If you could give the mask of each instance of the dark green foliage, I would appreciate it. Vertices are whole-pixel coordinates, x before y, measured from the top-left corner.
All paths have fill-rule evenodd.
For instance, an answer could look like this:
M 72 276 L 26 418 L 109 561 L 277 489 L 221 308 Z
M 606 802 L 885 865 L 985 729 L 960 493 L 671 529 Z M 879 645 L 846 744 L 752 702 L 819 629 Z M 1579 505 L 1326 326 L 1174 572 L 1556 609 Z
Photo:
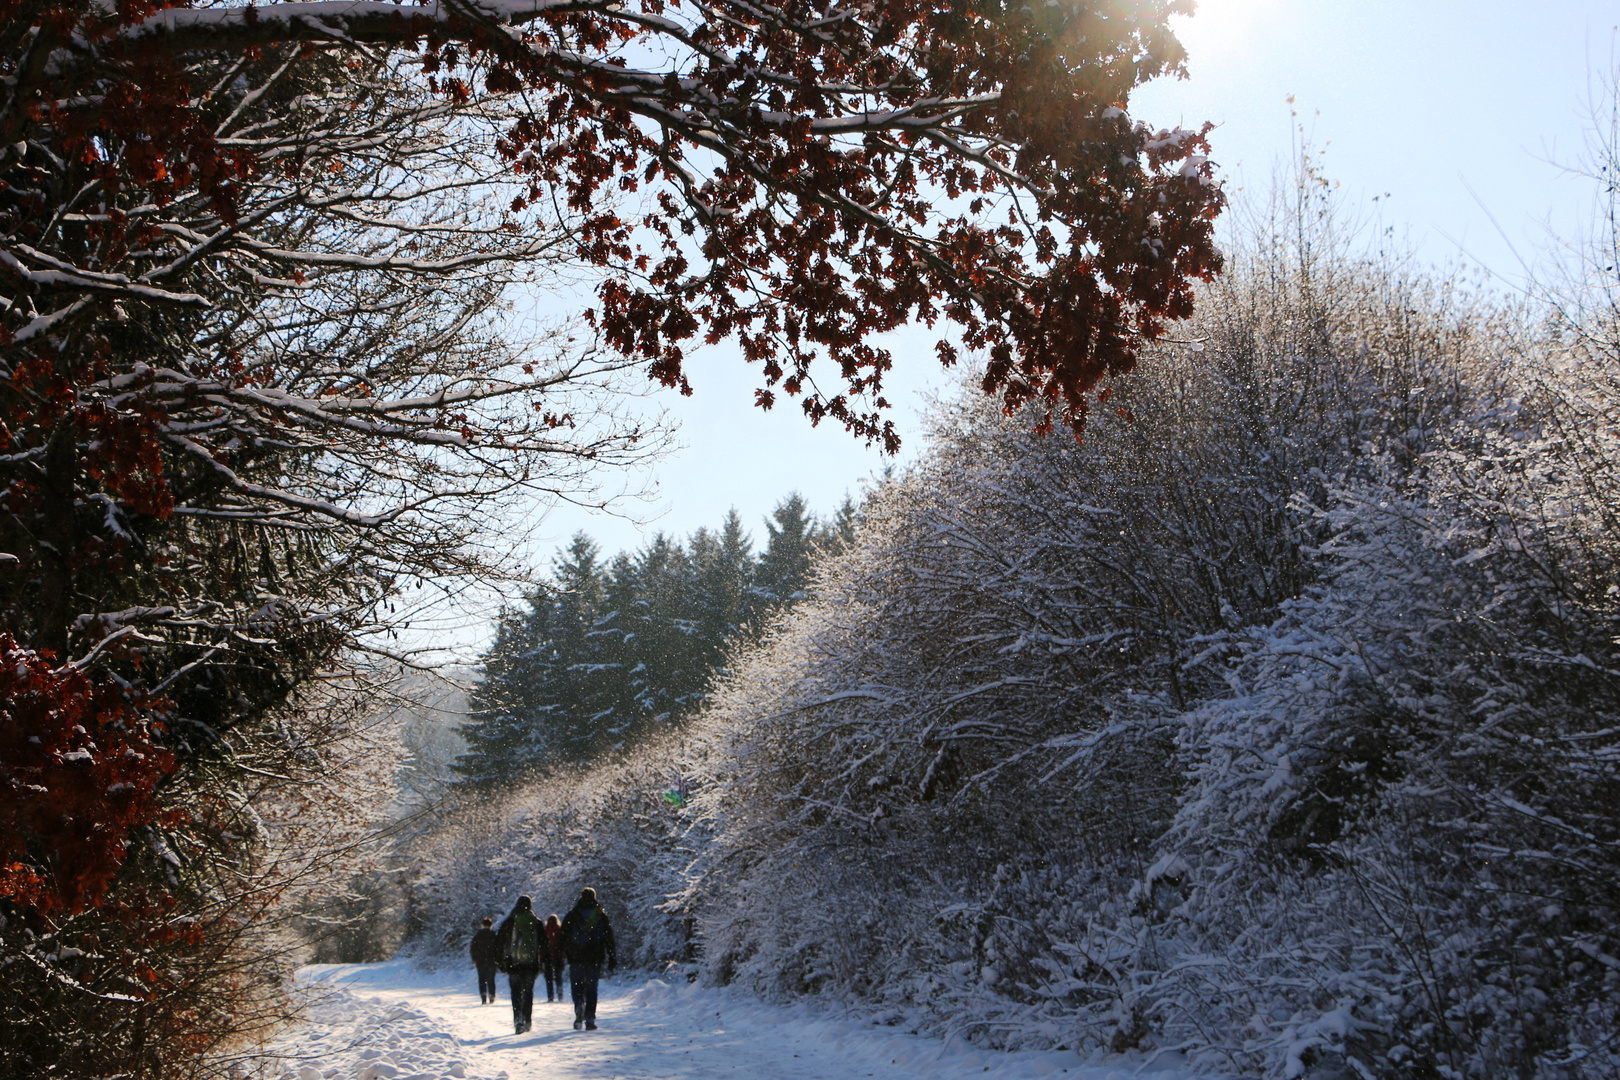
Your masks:
M 718 530 L 699 529 L 686 545 L 660 533 L 642 551 L 603 561 L 596 543 L 582 532 L 555 559 L 552 576 L 531 594 L 524 609 L 504 611 L 472 699 L 472 722 L 461 729 L 469 750 L 450 765 L 462 784 L 488 786 L 518 782 L 557 765 L 591 760 L 697 711 L 733 645 L 754 638 L 777 615 L 805 596 L 817 558 L 845 550 L 854 536 L 860 512 L 848 498 L 830 523 L 820 523 L 797 492 L 781 501 L 765 524 L 769 541 L 757 560 L 739 516 L 733 509 Z
M 555 561 L 552 579 L 530 596 L 528 611 L 505 611 L 493 645 L 483 658 L 483 679 L 471 696 L 473 722 L 460 729 L 469 749 L 450 766 L 465 782 L 488 783 L 515 778 L 555 759 L 585 759 L 603 747 L 626 718 L 614 716 L 616 706 L 622 706 L 627 659 L 620 612 L 609 608 L 609 597 L 619 598 L 622 578 L 616 582 L 600 563 L 597 544 L 581 532 Z
M 702 528 L 693 535 L 689 549 L 694 576 L 691 615 L 695 629 L 697 654 L 703 667 L 710 672 L 721 669 L 726 655 L 726 643 L 738 637 L 750 616 L 749 582 L 755 564 L 749 539 L 736 512 L 731 510 L 717 534 Z
M 626 673 L 637 714 L 656 722 L 688 710 L 701 695 L 710 675 L 698 658 L 694 604 L 695 580 L 692 563 L 685 549 L 661 533 L 628 565 L 629 581 L 619 586 L 628 601 L 622 612 L 625 660 L 630 666 Z
M 756 569 L 753 584 L 755 603 L 767 610 L 779 610 L 802 598 L 803 590 L 809 583 L 815 551 L 821 531 L 802 497 L 794 493 L 779 503 L 766 525 L 769 536 L 767 548 Z

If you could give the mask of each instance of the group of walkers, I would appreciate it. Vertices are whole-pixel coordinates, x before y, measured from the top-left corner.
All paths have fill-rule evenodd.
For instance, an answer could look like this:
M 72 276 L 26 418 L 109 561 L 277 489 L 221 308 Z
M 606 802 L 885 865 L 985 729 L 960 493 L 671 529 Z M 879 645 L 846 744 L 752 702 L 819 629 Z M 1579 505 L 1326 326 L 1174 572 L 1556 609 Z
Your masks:
M 477 970 L 481 1003 L 496 1001 L 496 971 L 508 973 L 515 1031 L 521 1034 L 531 1029 L 535 983 L 543 972 L 548 1002 L 562 1001 L 562 970 L 568 966 L 575 1029 L 596 1030 L 598 983 L 605 969 L 610 973 L 618 966 L 612 926 L 593 889 L 584 888 L 572 910 L 561 920 L 553 913 L 542 922 L 534 912 L 531 898 L 523 894 L 498 929 L 492 928 L 494 919 L 486 917 L 471 942 L 471 957 Z

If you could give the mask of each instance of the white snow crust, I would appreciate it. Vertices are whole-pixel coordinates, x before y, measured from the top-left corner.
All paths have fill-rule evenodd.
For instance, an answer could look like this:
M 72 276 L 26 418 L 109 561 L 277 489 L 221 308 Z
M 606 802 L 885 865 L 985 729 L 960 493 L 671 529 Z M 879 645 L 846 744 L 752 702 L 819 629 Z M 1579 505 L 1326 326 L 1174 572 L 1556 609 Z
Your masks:
M 308 1021 L 274 1043 L 268 1076 L 294 1080 L 700 1080 L 729 1076 L 786 1080 L 934 1080 L 1072 1078 L 1076 1080 L 1185 1080 L 1193 1075 L 1175 1056 L 1088 1064 L 1070 1052 L 985 1052 L 961 1043 L 921 1037 L 829 1016 L 806 1006 L 777 1006 L 727 991 L 633 974 L 603 980 L 596 1032 L 574 1032 L 571 1005 L 545 1003 L 543 982 L 530 1033 L 514 1035 L 503 975 L 499 1003 L 481 1006 L 472 969 L 425 970 L 403 960 L 371 965 L 314 965 L 299 971 L 300 989 L 309 999 Z

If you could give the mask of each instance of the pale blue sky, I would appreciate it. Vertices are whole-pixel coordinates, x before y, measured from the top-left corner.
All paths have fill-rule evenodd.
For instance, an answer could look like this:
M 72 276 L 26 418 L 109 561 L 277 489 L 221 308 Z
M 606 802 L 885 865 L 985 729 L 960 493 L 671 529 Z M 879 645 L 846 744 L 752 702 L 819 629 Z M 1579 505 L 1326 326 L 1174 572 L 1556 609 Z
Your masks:
M 1546 225 L 1570 235 L 1592 193 L 1553 164 L 1579 158 L 1598 76 L 1615 62 L 1618 0 L 1204 0 L 1195 16 L 1175 22 L 1190 55 L 1190 79 L 1151 85 L 1132 100 L 1131 114 L 1157 127 L 1215 121 L 1214 154 L 1235 201 L 1248 189 L 1264 195 L 1276 166 L 1290 155 L 1294 124 L 1303 122 L 1348 207 L 1395 229 L 1424 262 L 1477 263 L 1510 284 L 1522 274 L 1515 254 L 1534 259 L 1547 244 Z M 796 489 L 824 514 L 885 463 L 883 458 L 832 427 L 813 431 L 791 403 L 765 415 L 751 405 L 756 373 L 728 349 L 695 356 L 690 368 L 695 397 L 655 396 L 680 425 L 680 448 L 652 468 L 658 498 L 621 508 L 644 523 L 565 508 L 547 513 L 533 533 L 536 559 L 542 561 L 578 528 L 595 535 L 608 552 L 641 546 L 659 529 L 682 537 L 737 507 L 759 543 L 765 538 L 761 520 L 784 493 Z M 918 413 L 923 393 L 949 382 L 932 357 L 930 336 L 922 332 L 896 338 L 897 372 L 890 389 L 908 460 L 922 447 Z

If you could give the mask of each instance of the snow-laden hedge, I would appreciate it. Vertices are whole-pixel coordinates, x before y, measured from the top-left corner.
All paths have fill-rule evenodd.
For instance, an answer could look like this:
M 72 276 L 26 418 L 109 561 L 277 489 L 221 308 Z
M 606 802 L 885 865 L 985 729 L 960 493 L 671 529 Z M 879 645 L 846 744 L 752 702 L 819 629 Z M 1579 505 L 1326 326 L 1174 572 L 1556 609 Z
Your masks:
M 529 894 L 539 915 L 567 913 L 583 886 L 595 887 L 613 923 L 621 965 L 656 968 L 695 957 L 691 924 L 682 913 L 668 908 L 667 898 L 679 885 L 692 845 L 702 846 L 680 802 L 690 785 L 677 766 L 703 753 L 693 738 L 671 737 L 644 745 L 631 759 L 558 774 L 501 798 L 470 800 L 447 813 L 444 822 L 410 845 L 413 869 L 409 873 L 409 948 L 426 954 L 464 954 L 473 932 L 484 915 L 500 921 L 522 894 Z
M 972 393 L 941 407 L 926 459 L 871 500 L 857 549 L 824 568 L 815 597 L 741 660 L 685 742 L 645 747 L 627 761 L 525 793 L 428 865 L 424 909 L 450 913 L 471 890 L 600 886 L 620 898 L 637 956 L 775 995 L 812 994 L 989 1046 L 1184 1053 L 1214 1069 L 1264 1076 L 1613 1076 L 1620 969 L 1620 756 L 1619 355 L 1527 326 L 1525 316 L 1369 262 L 1280 242 L 1256 244 L 1204 306 L 1208 314 L 1101 405 L 1084 443 L 1035 436 Z M 677 773 L 691 797 L 678 807 L 661 797 Z

